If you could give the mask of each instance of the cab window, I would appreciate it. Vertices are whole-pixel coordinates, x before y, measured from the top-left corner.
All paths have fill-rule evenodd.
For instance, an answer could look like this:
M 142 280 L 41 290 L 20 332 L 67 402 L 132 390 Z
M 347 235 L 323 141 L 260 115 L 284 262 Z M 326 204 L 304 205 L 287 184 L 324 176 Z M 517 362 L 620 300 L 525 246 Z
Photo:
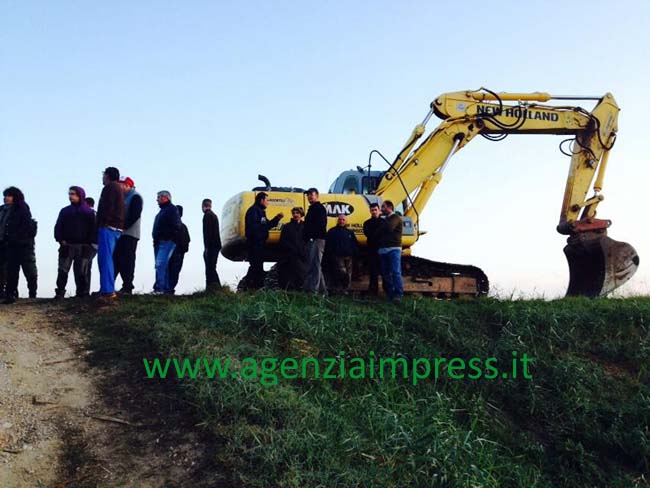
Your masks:
M 354 194 L 359 193 L 359 178 L 355 175 L 348 175 L 345 180 L 342 189 L 342 193 L 347 194 Z
M 375 192 L 379 184 L 380 178 L 373 176 L 364 176 L 362 179 L 362 194 L 370 194 Z

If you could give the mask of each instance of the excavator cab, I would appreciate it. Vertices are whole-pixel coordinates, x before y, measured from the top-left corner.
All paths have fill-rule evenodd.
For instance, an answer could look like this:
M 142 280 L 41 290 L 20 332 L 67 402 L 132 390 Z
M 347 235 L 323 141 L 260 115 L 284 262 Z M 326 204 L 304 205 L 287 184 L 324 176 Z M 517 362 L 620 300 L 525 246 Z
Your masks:
M 362 168 L 355 170 L 350 170 L 342 172 L 332 184 L 329 189 L 328 193 L 341 194 L 373 194 L 379 185 L 384 172 L 380 171 L 367 171 Z

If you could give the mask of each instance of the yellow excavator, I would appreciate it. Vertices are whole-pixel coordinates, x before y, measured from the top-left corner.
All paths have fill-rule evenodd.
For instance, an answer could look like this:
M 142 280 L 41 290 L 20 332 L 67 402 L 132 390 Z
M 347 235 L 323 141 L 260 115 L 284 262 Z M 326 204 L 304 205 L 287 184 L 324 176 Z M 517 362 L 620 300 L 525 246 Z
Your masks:
M 570 136 L 560 143 L 560 150 L 571 158 L 557 232 L 568 236 L 564 251 L 568 261 L 570 276 L 567 295 L 604 296 L 628 281 L 638 269 L 639 257 L 631 244 L 615 241 L 606 235 L 611 220 L 596 218 L 597 207 L 603 200 L 602 187 L 610 153 L 616 139 L 619 108 L 610 92 L 600 96 L 553 96 L 547 93 L 498 93 L 482 88 L 478 90 L 447 93 L 435 99 L 423 121 L 416 125 L 409 139 L 392 162 L 385 160 L 389 168 L 385 171 L 373 171 L 371 166 L 343 172 L 320 199 L 327 209 L 329 229 L 335 225 L 338 215 L 347 214 L 349 226 L 355 233 L 363 252 L 366 242 L 362 229 L 363 223 L 369 216 L 369 203 L 392 200 L 403 219 L 402 265 L 405 293 L 415 293 L 438 297 L 479 296 L 489 293 L 489 282 L 482 270 L 474 266 L 437 262 L 412 256 L 409 249 L 424 233 L 419 226 L 420 216 L 454 154 L 479 135 L 498 142 L 512 134 L 554 134 Z M 309 207 L 301 187 L 273 187 L 267 178 L 259 175 L 265 184 L 233 196 L 224 206 L 221 231 L 223 244 L 222 255 L 237 262 L 246 259 L 244 216 L 258 191 L 269 193 L 269 216 L 281 212 L 288 216 L 293 206 Z M 368 277 L 364 255 L 362 251 L 355 264 L 351 289 L 361 291 L 367 289 Z M 281 223 L 269 233 L 265 261 L 275 262 L 280 258 L 279 239 Z M 557 105 L 566 101 L 595 101 L 595 105 L 591 112 L 574 105 Z M 416 146 L 426 133 L 426 126 L 433 114 L 442 119 L 441 123 Z M 593 195 L 587 195 L 593 181 Z M 558 101 L 555 105 L 545 104 L 551 100 Z M 379 151 L 371 151 L 370 158 Z

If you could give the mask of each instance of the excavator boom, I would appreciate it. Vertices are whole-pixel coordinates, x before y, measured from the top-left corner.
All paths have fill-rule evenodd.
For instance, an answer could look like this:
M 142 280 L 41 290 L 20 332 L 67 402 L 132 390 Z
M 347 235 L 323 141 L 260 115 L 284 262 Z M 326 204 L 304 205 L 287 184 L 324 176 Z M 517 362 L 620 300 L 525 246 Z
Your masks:
M 497 93 L 484 89 L 474 91 L 459 92 L 442 95 L 432 102 L 430 111 L 422 123 L 416 126 L 411 136 L 378 186 L 376 193 L 381 198 L 405 202 L 407 209 L 405 214 L 419 223 L 419 215 L 442 178 L 443 173 L 452 156 L 478 135 L 494 140 L 501 140 L 511 134 L 556 134 L 573 136 L 570 166 L 557 231 L 568 236 L 565 252 L 569 265 L 570 275 L 568 295 L 600 296 L 609 293 L 630 279 L 638 267 L 639 259 L 637 253 L 629 244 L 612 240 L 606 233 L 611 221 L 595 218 L 597 205 L 603 200 L 602 187 L 610 151 L 615 143 L 619 108 L 612 95 L 608 93 L 601 97 L 553 96 L 547 93 Z M 596 105 L 591 112 L 576 106 L 556 106 L 541 104 L 548 101 L 569 99 L 596 100 Z M 444 120 L 416 149 L 415 144 L 425 133 L 425 125 L 433 113 Z M 593 197 L 586 197 L 593 182 Z

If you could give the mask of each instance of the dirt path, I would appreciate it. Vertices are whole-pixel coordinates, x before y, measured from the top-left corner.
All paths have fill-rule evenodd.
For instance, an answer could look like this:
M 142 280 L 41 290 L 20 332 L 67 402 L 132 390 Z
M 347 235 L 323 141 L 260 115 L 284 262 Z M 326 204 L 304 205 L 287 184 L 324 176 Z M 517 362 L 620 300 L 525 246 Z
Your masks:
M 218 479 L 205 472 L 206 447 L 205 440 L 182 422 L 182 413 L 177 412 L 177 401 L 154 393 L 143 402 L 143 394 L 127 381 L 115 381 L 115 372 L 91 367 L 87 361 L 93 352 L 87 349 L 87 340 L 79 329 L 70 326 L 69 320 L 57 304 L 41 301 L 0 307 L 0 486 L 4 488 L 41 487 L 122 487 L 213 486 L 220 484 Z

